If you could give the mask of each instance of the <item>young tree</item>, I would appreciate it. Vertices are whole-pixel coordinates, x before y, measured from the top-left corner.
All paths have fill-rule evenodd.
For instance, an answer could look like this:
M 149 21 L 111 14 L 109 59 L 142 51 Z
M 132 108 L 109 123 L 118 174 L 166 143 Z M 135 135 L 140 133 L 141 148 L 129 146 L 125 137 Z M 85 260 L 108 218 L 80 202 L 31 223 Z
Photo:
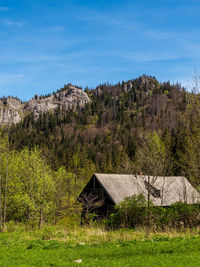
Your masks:
M 18 164 L 18 173 L 20 180 L 22 184 L 22 193 L 25 195 L 26 203 L 24 203 L 27 207 L 27 212 L 28 218 L 37 218 L 38 222 L 38 226 L 39 230 L 42 227 L 44 216 L 46 216 L 53 211 L 54 205 L 54 200 L 55 186 L 52 177 L 51 171 L 44 158 L 42 155 L 41 151 L 36 148 L 32 150 L 25 149 L 20 152 Z
M 11 157 L 11 153 L 9 150 L 9 144 L 8 137 L 0 133 L 0 231 L 4 231 L 5 229 L 6 214 L 7 204 L 7 198 L 8 180 L 10 172 Z
M 194 126 L 189 130 L 191 131 L 185 130 L 185 134 L 184 136 L 181 140 L 181 147 L 178 149 L 177 154 L 178 158 L 177 162 L 179 167 L 180 168 L 183 175 L 187 177 L 190 181 L 196 188 L 200 187 L 200 138 L 199 127 Z
M 156 182 L 158 176 L 165 176 L 168 171 L 169 164 L 166 151 L 165 146 L 158 134 L 154 132 L 146 136 L 145 135 L 143 142 L 139 148 L 137 149 L 135 158 L 136 158 L 135 162 L 136 172 L 142 174 L 143 182 L 145 186 L 145 191 L 143 186 L 140 187 L 147 200 L 147 228 L 148 230 L 147 235 L 149 234 L 150 228 L 150 215 L 151 197 L 161 197 L 160 191 L 155 189 L 154 185 Z M 138 178 L 138 185 L 140 186 L 139 177 Z M 161 191 L 165 189 L 163 188 Z M 137 179 L 137 174 L 136 177 Z
M 74 174 L 68 171 L 68 173 L 64 167 L 60 167 L 58 170 L 53 173 L 53 177 L 55 186 L 55 207 L 56 205 L 55 212 L 55 218 L 57 219 L 61 217 L 64 217 L 72 207 L 76 199 L 75 189 L 74 187 L 75 181 Z
M 14 163 L 14 151 L 10 151 L 8 145 L 7 148 L 5 152 L 5 159 L 4 176 L 4 182 L 3 186 L 4 190 L 3 205 L 3 226 L 2 231 L 5 231 L 7 215 L 7 211 L 8 199 L 10 194 L 9 193 L 10 184 L 12 179 L 14 180 L 15 175 L 14 172 L 15 168 Z

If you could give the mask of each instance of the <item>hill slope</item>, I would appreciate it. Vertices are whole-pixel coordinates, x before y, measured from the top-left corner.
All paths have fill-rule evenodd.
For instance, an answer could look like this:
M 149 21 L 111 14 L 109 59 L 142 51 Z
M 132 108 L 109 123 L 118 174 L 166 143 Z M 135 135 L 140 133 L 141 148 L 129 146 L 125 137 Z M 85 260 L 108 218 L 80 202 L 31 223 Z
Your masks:
M 186 143 L 190 132 L 199 124 L 198 116 L 200 110 L 198 104 L 192 104 L 199 98 L 187 92 L 178 84 L 171 86 L 169 82 L 160 84 L 154 77 L 143 76 L 136 79 L 114 85 L 104 84 L 99 86 L 95 89 L 85 91 L 85 100 L 84 105 L 77 105 L 76 108 L 68 109 L 64 106 L 60 106 L 53 112 L 44 112 L 38 115 L 38 119 L 36 121 L 34 112 L 26 116 L 24 120 L 12 127 L 9 132 L 12 146 L 19 149 L 25 146 L 31 147 L 38 145 L 44 152 L 52 166 L 56 169 L 60 166 L 64 165 L 67 169 L 77 174 L 80 179 L 87 179 L 90 174 L 95 171 L 101 172 L 118 173 L 132 173 L 134 170 L 135 150 L 142 145 L 147 134 L 156 131 L 163 142 L 170 162 L 170 167 L 167 174 L 174 175 L 187 174 L 181 164 L 180 153 L 184 152 Z M 32 105 L 33 99 L 26 107 Z

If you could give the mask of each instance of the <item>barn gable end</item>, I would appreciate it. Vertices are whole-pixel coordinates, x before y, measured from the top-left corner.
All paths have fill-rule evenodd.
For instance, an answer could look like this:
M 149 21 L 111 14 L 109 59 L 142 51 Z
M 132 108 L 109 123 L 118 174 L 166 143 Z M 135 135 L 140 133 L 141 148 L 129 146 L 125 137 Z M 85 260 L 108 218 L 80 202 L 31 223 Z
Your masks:
M 85 187 L 80 194 L 78 198 L 78 201 L 82 196 L 84 194 L 88 194 L 88 196 L 91 192 L 94 196 L 98 196 L 99 199 L 103 199 L 104 200 L 104 204 L 95 211 L 99 216 L 105 216 L 109 214 L 114 208 L 115 202 L 109 194 L 110 193 L 106 190 L 97 177 L 96 174 L 94 174 L 89 181 Z

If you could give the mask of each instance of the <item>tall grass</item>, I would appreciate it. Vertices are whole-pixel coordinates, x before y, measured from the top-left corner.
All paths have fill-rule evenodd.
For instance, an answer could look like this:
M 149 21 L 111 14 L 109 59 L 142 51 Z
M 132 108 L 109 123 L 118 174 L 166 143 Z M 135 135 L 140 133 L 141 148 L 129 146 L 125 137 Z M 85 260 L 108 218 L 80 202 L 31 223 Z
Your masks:
M 112 242 L 118 242 L 139 241 L 152 240 L 150 241 L 159 240 L 168 240 L 177 237 L 192 237 L 200 235 L 200 228 L 185 228 L 177 230 L 173 228 L 165 229 L 165 231 L 157 230 L 152 230 L 147 238 L 145 228 L 129 229 L 108 230 L 103 226 L 95 226 L 93 225 L 80 227 L 76 226 L 75 227 L 71 227 L 60 225 L 45 225 L 41 230 L 31 229 L 25 225 L 21 224 L 8 224 L 6 232 L 1 234 L 9 237 L 10 238 L 17 238 L 25 240 L 55 240 L 59 241 L 68 242 L 72 244 L 90 244 Z
M 9 223 L 6 232 L 0 233 L 0 266 L 10 267 L 21 266 L 58 266 L 77 266 L 77 260 L 82 260 L 81 266 L 104 266 L 102 267 L 111 266 L 148 266 L 193 266 L 199 266 L 200 258 L 199 249 L 200 237 L 196 237 L 200 234 L 200 228 L 192 229 L 183 229 L 179 230 L 173 229 L 165 229 L 165 231 L 152 230 L 147 238 L 145 228 L 112 230 L 106 230 L 103 226 L 93 225 L 81 227 L 65 225 L 46 225 L 40 230 L 32 229 L 28 225 Z

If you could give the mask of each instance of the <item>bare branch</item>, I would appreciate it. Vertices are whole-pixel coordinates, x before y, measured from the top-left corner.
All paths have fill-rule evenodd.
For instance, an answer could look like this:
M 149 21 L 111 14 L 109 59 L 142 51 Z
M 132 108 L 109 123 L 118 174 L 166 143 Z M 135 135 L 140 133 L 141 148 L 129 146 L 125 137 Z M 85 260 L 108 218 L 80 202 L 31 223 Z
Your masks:
M 96 194 L 95 196 L 92 192 L 88 194 L 84 193 L 80 196 L 79 201 L 82 203 L 83 207 L 83 211 L 84 209 L 86 213 L 88 213 L 102 206 L 103 206 L 104 202 L 104 200 L 103 199 L 99 199 L 99 198 Z

